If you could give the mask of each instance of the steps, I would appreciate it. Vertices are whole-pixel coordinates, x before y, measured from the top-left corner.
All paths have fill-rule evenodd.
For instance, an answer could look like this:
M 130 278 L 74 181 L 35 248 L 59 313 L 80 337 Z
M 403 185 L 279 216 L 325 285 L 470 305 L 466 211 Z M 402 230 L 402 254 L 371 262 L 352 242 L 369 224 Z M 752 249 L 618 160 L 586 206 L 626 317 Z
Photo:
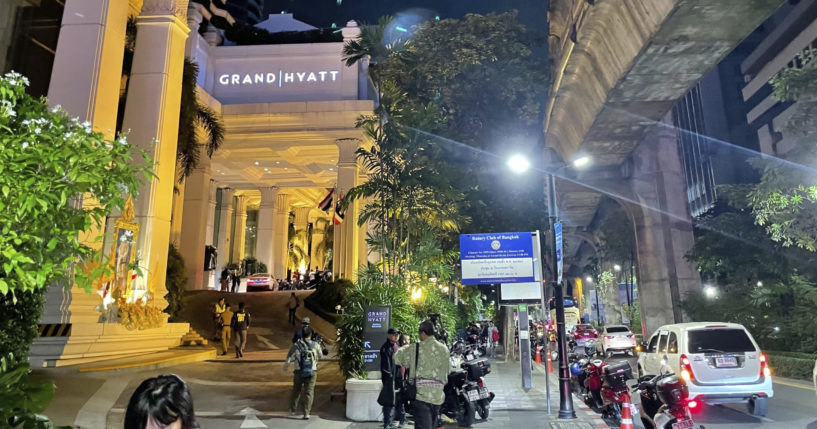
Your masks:
M 190 326 L 188 333 L 184 335 L 181 339 L 181 346 L 204 346 L 208 344 L 208 340 L 205 339 Z

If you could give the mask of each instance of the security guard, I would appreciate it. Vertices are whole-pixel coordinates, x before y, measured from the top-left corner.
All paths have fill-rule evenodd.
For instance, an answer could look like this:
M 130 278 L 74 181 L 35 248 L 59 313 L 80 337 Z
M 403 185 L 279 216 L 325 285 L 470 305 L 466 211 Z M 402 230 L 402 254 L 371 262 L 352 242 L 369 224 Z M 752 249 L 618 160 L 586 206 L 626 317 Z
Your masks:
M 236 358 L 240 358 L 243 357 L 243 353 L 246 345 L 247 337 L 247 331 L 251 323 L 251 318 L 249 313 L 245 311 L 245 306 L 244 302 L 240 302 L 238 311 L 233 316 L 231 326 L 233 331 L 236 335 Z

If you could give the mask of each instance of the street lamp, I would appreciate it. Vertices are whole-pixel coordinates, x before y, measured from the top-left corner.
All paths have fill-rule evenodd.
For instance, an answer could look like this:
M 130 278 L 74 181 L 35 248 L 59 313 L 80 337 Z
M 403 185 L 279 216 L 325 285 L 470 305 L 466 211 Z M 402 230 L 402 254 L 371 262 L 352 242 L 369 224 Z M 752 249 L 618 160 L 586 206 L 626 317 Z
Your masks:
M 615 264 L 613 268 L 614 268 L 614 271 L 619 272 L 621 271 L 622 267 L 620 265 L 616 264 Z
M 715 298 L 717 295 L 717 290 L 714 286 L 710 285 L 705 285 L 703 291 L 706 297 L 712 299 L 710 298 Z
M 526 172 L 530 167 L 530 163 L 527 158 L 523 155 L 519 154 L 515 154 L 507 160 L 507 165 L 511 171 L 517 174 L 522 174 Z

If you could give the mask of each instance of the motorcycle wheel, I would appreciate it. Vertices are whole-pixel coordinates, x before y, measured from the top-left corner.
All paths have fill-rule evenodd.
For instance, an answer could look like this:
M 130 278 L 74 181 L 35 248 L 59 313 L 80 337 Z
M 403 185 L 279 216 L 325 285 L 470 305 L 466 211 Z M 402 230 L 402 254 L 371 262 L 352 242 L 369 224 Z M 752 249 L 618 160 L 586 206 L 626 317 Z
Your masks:
M 475 410 L 474 403 L 466 400 L 463 400 L 460 407 L 460 411 L 457 416 L 458 426 L 463 427 L 472 427 L 475 421 Z
M 490 404 L 487 399 L 482 399 L 477 402 L 476 409 L 477 413 L 481 420 L 487 420 L 490 410 Z

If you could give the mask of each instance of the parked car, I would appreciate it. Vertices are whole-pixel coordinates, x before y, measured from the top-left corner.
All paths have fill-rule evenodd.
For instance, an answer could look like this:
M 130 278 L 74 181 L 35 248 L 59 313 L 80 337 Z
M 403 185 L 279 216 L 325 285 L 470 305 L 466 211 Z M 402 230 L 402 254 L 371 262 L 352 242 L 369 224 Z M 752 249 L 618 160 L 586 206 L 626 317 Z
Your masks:
M 679 375 L 687 384 L 690 400 L 697 400 L 708 404 L 747 403 L 750 414 L 761 417 L 766 415 L 768 408 L 768 400 L 773 397 L 773 389 L 771 371 L 767 364 L 766 358 L 749 332 L 741 324 L 727 323 L 705 323 L 697 322 L 661 326 L 650 338 L 638 358 L 637 369 L 639 376 L 672 372 Z
M 578 324 L 571 329 L 570 334 L 576 342 L 578 346 L 584 346 L 587 340 L 594 340 L 598 338 L 598 333 L 592 325 L 586 324 Z
M 604 327 L 600 335 L 601 340 L 596 343 L 599 344 L 599 350 L 602 354 L 610 357 L 616 352 L 631 353 L 634 357 L 637 344 L 635 336 L 627 326 L 619 325 L 611 325 Z
M 247 291 L 262 290 L 274 290 L 273 285 L 273 281 L 271 275 L 267 273 L 258 273 L 256 274 L 250 275 L 247 279 L 246 287 Z

